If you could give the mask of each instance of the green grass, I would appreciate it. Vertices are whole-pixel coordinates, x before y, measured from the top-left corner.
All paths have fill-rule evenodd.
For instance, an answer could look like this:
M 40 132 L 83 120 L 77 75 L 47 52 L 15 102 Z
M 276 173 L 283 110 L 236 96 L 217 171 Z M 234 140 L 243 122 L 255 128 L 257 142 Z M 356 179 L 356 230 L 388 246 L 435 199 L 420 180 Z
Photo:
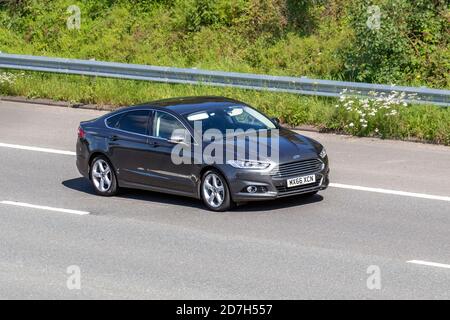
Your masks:
M 0 86 L 0 94 L 9 95 L 25 96 L 31 98 L 47 98 L 78 103 L 119 106 L 124 106 L 153 100 L 173 97 L 207 95 L 226 96 L 246 102 L 271 116 L 280 118 L 282 122 L 292 126 L 308 124 L 316 126 L 325 131 L 329 130 L 344 133 L 352 133 L 345 127 L 346 123 L 344 117 L 335 107 L 337 99 L 292 94 L 218 87 L 168 84 L 140 81 L 53 74 L 35 73 L 26 73 L 24 77 L 20 75 L 12 85 L 4 84 Z M 450 108 L 443 108 L 432 106 L 415 105 L 398 108 L 399 114 L 394 121 L 384 121 L 380 119 L 380 131 L 377 136 L 382 138 L 416 140 L 446 145 L 450 145 Z

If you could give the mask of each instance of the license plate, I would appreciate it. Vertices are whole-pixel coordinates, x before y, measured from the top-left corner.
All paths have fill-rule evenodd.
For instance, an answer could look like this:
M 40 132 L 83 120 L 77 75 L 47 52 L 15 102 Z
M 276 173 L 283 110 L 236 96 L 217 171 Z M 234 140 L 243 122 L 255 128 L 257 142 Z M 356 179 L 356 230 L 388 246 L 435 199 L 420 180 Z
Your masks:
M 292 178 L 287 180 L 287 187 L 293 187 L 308 184 L 316 182 L 316 176 L 314 175 L 310 175 L 306 176 Z

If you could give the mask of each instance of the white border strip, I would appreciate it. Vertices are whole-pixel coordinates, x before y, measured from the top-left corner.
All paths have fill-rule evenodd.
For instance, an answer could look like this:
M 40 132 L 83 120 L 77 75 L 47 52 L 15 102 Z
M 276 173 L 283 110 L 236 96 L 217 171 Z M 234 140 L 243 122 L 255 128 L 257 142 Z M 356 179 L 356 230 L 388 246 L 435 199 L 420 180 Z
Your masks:
M 34 205 L 25 203 L 10 201 L 0 201 L 0 204 L 16 206 L 30 208 L 41 210 L 44 210 L 56 212 L 67 213 L 79 215 L 88 215 L 91 213 L 84 211 L 72 210 L 68 209 L 56 208 L 51 207 Z
M 77 154 L 76 153 L 71 151 L 66 151 L 54 149 L 46 148 L 34 147 L 19 145 L 12 144 L 0 143 L 0 147 L 10 148 L 23 150 L 49 153 L 67 155 L 73 156 Z
M 446 264 L 437 263 L 433 262 L 429 262 L 420 260 L 411 260 L 406 262 L 408 263 L 422 265 L 436 267 L 450 269 L 450 265 Z
M 444 196 L 431 195 L 427 194 L 415 193 L 400 191 L 386 189 L 357 186 L 337 183 L 330 183 L 330 187 L 363 191 L 378 193 L 396 195 L 410 197 L 420 198 L 432 200 L 437 200 L 450 202 L 450 197 Z

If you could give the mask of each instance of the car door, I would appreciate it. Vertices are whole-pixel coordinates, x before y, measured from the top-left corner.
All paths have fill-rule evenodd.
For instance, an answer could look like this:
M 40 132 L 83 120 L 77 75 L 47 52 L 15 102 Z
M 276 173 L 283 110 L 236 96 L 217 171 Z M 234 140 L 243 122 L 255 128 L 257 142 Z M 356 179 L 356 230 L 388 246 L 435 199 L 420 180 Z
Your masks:
M 180 120 L 170 113 L 163 111 L 155 110 L 150 126 L 151 134 L 148 142 L 152 149 L 148 156 L 146 163 L 147 172 L 151 175 L 153 185 L 160 188 L 165 188 L 184 193 L 192 194 L 196 193 L 196 180 L 194 172 L 194 165 L 188 164 L 177 164 L 172 161 L 172 153 L 177 144 L 171 141 L 172 133 L 176 130 L 186 132 L 186 139 L 187 143 L 191 143 L 191 136 Z
M 150 148 L 148 142 L 149 126 L 151 110 L 135 110 L 129 111 L 110 119 L 107 119 L 107 125 L 111 128 L 108 140 L 110 159 L 116 170 L 119 183 L 124 182 L 130 184 L 146 184 L 145 167 L 145 162 L 146 154 Z

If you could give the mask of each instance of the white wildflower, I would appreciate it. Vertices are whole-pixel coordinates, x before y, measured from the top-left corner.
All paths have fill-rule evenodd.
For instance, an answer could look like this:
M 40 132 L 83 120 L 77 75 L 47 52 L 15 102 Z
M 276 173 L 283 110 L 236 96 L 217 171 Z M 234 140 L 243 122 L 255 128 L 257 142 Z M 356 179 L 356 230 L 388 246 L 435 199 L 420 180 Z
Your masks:
M 12 73 L 8 73 L 4 72 L 6 73 L 0 73 L 0 85 L 6 84 L 9 85 L 14 83 L 17 77 L 13 74 Z

